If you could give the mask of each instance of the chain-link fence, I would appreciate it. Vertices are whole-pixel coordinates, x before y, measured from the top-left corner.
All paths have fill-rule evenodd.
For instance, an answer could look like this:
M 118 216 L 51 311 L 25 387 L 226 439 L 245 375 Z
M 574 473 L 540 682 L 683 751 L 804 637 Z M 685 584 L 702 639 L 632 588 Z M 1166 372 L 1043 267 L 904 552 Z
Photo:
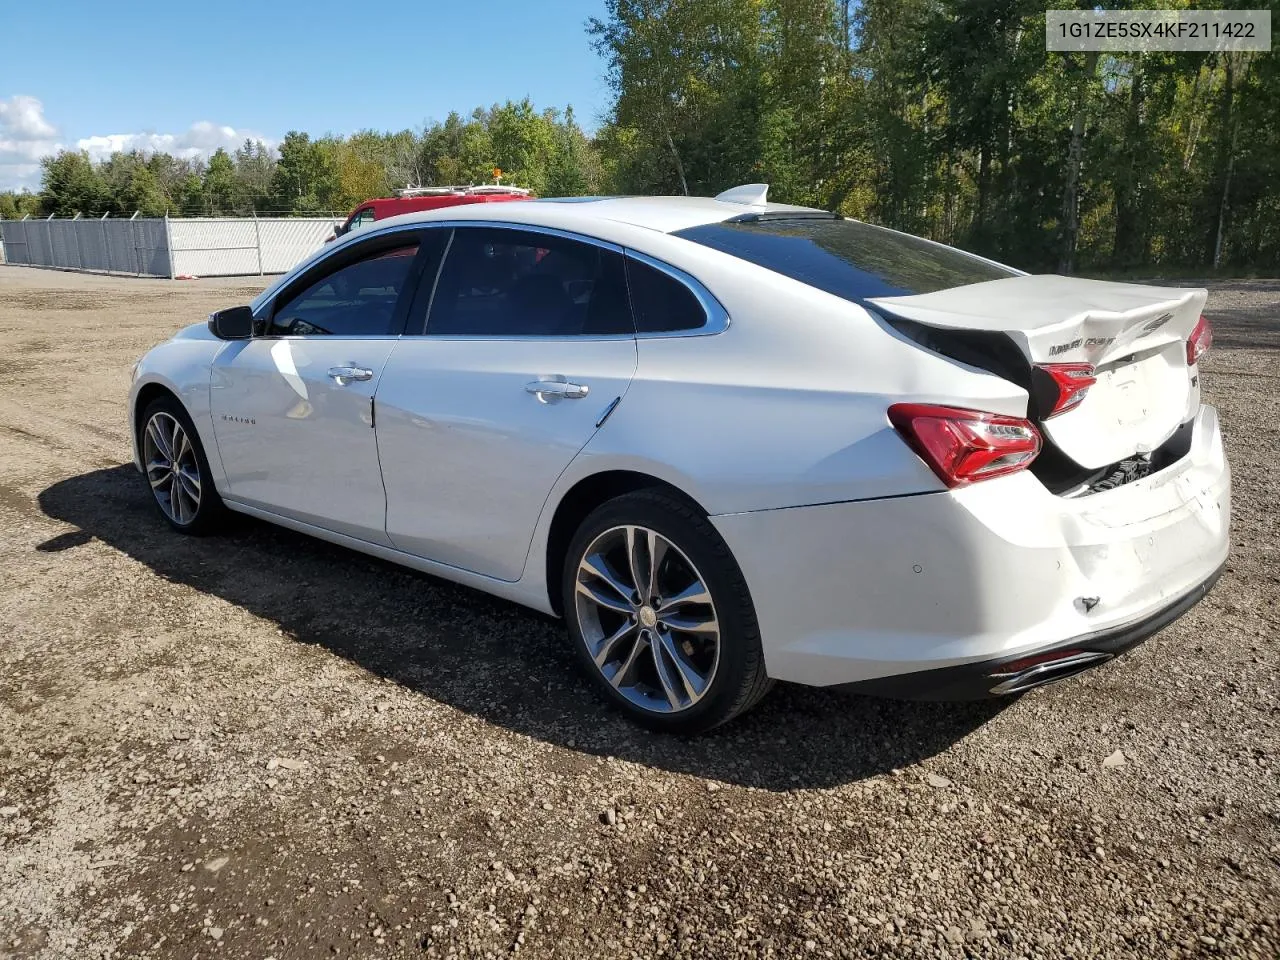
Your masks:
M 341 220 L 334 218 L 140 218 L 122 219 L 106 217 L 99 219 L 26 219 L 18 221 L 0 221 L 0 243 L 5 263 L 153 277 L 211 276 L 282 273 L 321 246 Z

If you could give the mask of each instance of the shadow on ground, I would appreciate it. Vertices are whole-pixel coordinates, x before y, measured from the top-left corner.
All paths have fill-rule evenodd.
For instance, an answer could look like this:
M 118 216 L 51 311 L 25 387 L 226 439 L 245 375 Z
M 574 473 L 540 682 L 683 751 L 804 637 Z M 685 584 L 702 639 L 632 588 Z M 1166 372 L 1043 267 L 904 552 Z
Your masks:
M 222 598 L 275 623 L 296 642 L 321 645 L 372 672 L 501 727 L 550 743 L 685 773 L 772 790 L 834 786 L 903 767 L 939 752 L 995 716 L 1002 703 L 935 704 L 902 703 L 781 685 L 752 712 L 721 731 L 693 740 L 650 735 L 629 724 L 600 701 L 578 673 L 561 623 L 510 603 L 264 523 L 236 517 L 218 537 L 192 538 L 173 533 L 160 519 L 138 474 L 129 464 L 79 475 L 49 487 L 38 496 L 44 514 L 79 527 L 37 546 L 43 552 L 71 551 L 95 538 L 147 565 L 164 578 Z

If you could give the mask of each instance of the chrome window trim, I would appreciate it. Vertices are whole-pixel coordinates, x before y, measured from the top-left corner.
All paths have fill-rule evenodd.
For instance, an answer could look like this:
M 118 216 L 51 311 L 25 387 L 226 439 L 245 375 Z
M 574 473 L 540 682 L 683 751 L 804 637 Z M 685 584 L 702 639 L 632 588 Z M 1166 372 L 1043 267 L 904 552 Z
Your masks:
M 703 308 L 706 318 L 703 326 L 697 328 L 680 330 L 643 332 L 637 331 L 636 339 L 658 339 L 714 335 L 724 332 L 730 325 L 730 317 L 724 307 L 703 284 L 687 272 L 648 255 L 628 248 L 624 254 L 661 272 L 685 286 L 695 297 Z
M 585 243 L 632 258 L 660 271 L 688 288 L 703 307 L 707 319 L 702 327 L 684 330 L 643 332 L 630 334 L 496 337 L 489 335 L 440 335 L 435 339 L 446 340 L 558 341 L 580 342 L 594 340 L 664 339 L 716 335 L 728 329 L 732 322 L 728 312 L 706 286 L 685 271 L 639 251 L 589 235 L 547 226 L 497 220 L 451 220 L 415 222 L 348 233 L 321 257 L 306 264 L 303 269 L 309 271 L 342 252 L 348 246 L 403 232 L 471 227 L 491 227 L 537 233 Z M 288 286 L 298 271 L 291 271 L 254 313 L 256 318 L 272 313 L 277 295 Z M 432 284 L 431 302 L 448 252 L 447 247 Z M 424 325 L 423 333 L 405 333 L 401 336 L 429 337 Z
M 543 234 L 569 240 L 577 241 L 623 254 L 625 250 L 621 245 L 588 235 L 548 226 L 496 220 L 476 220 L 427 221 L 415 224 L 416 228 L 440 226 L 446 226 L 450 228 L 486 228 L 490 227 Z
M 373 341 L 393 341 L 401 339 L 398 334 L 380 334 L 364 335 L 342 334 L 264 334 L 250 338 L 255 341 L 260 340 L 264 341 L 297 340 L 312 342 L 318 341 L 323 342 L 352 341 L 368 342 Z

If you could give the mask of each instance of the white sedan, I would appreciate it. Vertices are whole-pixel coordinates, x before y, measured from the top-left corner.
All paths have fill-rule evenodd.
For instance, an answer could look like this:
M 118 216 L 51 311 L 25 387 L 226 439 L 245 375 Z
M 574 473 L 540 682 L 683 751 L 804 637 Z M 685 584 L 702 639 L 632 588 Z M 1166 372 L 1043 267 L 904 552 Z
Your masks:
M 955 249 L 813 209 L 767 203 L 763 185 L 745 185 L 713 198 L 599 198 L 464 207 L 392 218 L 325 247 L 246 306 L 221 311 L 151 350 L 137 365 L 129 402 L 136 461 L 165 519 L 183 533 L 213 532 L 229 508 L 562 616 L 583 665 L 603 694 L 634 718 L 662 731 L 704 731 L 748 709 L 778 680 L 910 697 L 957 698 L 1016 694 L 1108 660 L 1172 621 L 1203 596 L 1227 559 L 1230 479 L 1215 409 L 1200 403 L 1198 361 L 1211 342 L 1203 292 L 1027 274 Z

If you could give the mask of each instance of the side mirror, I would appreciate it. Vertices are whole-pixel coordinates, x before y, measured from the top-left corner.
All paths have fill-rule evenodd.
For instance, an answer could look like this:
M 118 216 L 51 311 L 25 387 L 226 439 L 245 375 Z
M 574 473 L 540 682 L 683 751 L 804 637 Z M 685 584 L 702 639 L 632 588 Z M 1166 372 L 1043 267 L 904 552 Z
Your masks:
M 250 339 L 254 334 L 254 320 L 251 308 L 247 306 L 236 306 L 217 311 L 210 315 L 208 325 L 211 332 L 220 339 L 225 340 Z

